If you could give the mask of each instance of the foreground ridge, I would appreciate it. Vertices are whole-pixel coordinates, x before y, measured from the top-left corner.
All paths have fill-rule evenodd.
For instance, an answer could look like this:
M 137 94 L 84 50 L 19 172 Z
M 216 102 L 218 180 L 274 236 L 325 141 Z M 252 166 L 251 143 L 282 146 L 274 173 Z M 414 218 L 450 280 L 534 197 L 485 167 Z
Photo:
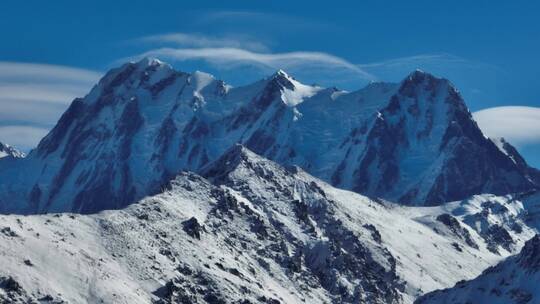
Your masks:
M 535 235 L 532 239 L 527 242 L 519 254 L 513 256 L 494 266 L 489 268 L 476 278 L 470 281 L 461 281 L 451 288 L 430 293 L 422 297 L 415 302 L 419 304 L 436 303 L 465 303 L 472 302 L 481 304 L 484 303 L 534 303 L 538 302 L 540 296 L 538 292 L 536 284 L 540 278 L 540 235 Z
M 450 287 L 458 281 L 475 277 L 484 269 L 518 250 L 535 232 L 525 224 L 523 206 L 529 204 L 524 198 L 483 195 L 437 207 L 426 208 L 406 207 L 367 198 L 355 193 L 335 188 L 296 167 L 285 168 L 238 144 L 201 170 L 205 177 L 189 172 L 179 173 L 163 186 L 161 193 L 146 198 L 121 210 L 105 211 L 90 215 L 67 213 L 23 216 L 0 215 L 0 265 L 0 301 L 23 303 L 44 299 L 48 301 L 138 303 L 409 303 L 422 294 L 437 289 Z

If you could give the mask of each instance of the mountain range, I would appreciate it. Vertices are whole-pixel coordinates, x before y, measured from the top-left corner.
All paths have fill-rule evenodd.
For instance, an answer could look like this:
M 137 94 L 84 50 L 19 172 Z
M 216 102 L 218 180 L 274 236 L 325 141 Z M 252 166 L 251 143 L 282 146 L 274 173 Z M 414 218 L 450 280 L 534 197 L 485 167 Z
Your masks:
M 482 193 L 505 194 L 527 191 L 538 187 L 540 173 L 528 166 L 511 144 L 501 145 L 483 135 L 469 112 L 457 90 L 448 81 L 420 71 L 415 71 L 398 84 L 374 83 L 358 91 L 350 92 L 304 85 L 282 71 L 250 85 L 234 88 L 202 72 L 190 74 L 176 71 L 170 66 L 155 59 L 146 58 L 136 63 L 128 63 L 107 73 L 86 97 L 75 99 L 53 129 L 26 158 L 0 164 L 0 210 L 5 213 L 32 213 L 69 211 L 87 213 L 124 207 L 148 195 L 159 192 L 163 184 L 183 170 L 198 171 L 237 142 L 258 154 L 283 165 L 296 165 L 337 187 L 403 204 L 420 206 L 435 205 Z
M 110 70 L 84 97 L 75 99 L 48 135 L 26 156 L 5 144 L 0 146 L 0 253 L 0 300 L 9 303 L 367 303 L 459 303 L 500 299 L 532 304 L 538 297 L 524 282 L 536 274 L 537 231 L 540 226 L 539 170 L 531 168 L 508 141 L 484 137 L 456 88 L 447 80 L 416 70 L 399 83 L 374 83 L 354 92 L 303 84 L 282 70 L 252 84 L 234 88 L 204 72 L 183 73 L 156 59 L 147 58 Z

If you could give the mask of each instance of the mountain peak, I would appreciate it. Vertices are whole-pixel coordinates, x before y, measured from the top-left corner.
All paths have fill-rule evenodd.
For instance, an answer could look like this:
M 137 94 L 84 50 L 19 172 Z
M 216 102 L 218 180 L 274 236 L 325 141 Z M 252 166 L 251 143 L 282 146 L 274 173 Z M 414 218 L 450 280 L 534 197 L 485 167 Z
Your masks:
M 202 71 L 197 70 L 192 73 L 192 77 L 194 77 L 204 79 L 208 79 L 215 80 L 215 77 L 213 75 Z
M 462 97 L 459 92 L 449 80 L 437 77 L 427 72 L 417 69 L 406 77 L 400 84 L 399 91 L 400 94 L 405 97 L 426 102 L 431 105 L 435 105 L 434 100 L 436 96 L 444 97 L 444 104 L 457 111 L 463 112 L 470 116 L 468 113 L 468 109 Z
M 401 83 L 401 89 L 408 89 L 424 87 L 427 90 L 432 91 L 440 87 L 448 90 L 458 95 L 460 94 L 455 87 L 450 83 L 450 81 L 444 78 L 440 78 L 428 72 L 418 69 L 409 74 Z
M 348 143 L 361 146 L 357 150 L 367 151 L 361 157 L 355 156 L 347 162 L 343 162 L 334 175 L 333 180 L 360 193 L 368 194 L 403 203 L 420 205 L 439 204 L 445 201 L 458 200 L 475 193 L 491 193 L 500 194 L 523 191 L 534 186 L 528 177 L 530 170 L 524 165 L 518 165 L 510 160 L 509 153 L 502 154 L 482 133 L 466 106 L 462 97 L 448 80 L 417 70 L 412 73 L 402 81 L 396 94 L 392 95 L 386 107 L 380 110 L 371 128 L 353 134 L 356 138 Z M 351 164 L 358 161 L 358 169 L 347 171 Z M 434 164 L 440 166 L 434 178 Z M 462 170 L 463 163 L 468 165 L 468 170 Z
M 153 66 L 169 65 L 154 57 L 143 57 L 143 58 L 136 62 L 131 62 L 138 66 L 144 67 Z
M 282 70 L 278 70 L 278 71 L 271 75 L 268 79 L 268 84 L 267 86 L 271 89 L 279 89 L 277 90 L 285 89 L 294 90 L 295 86 L 294 81 L 294 79 L 285 72 Z
M 306 99 L 314 95 L 323 88 L 316 86 L 305 85 L 297 80 L 293 77 L 288 74 L 284 71 L 280 69 L 275 73 L 271 76 L 268 79 L 267 89 L 272 92 L 281 91 L 281 99 L 286 106 L 293 107 L 301 103 Z
M 248 149 L 243 145 L 239 143 L 236 143 L 221 155 L 218 159 L 201 169 L 201 175 L 205 177 L 220 180 L 227 176 L 230 173 L 236 170 L 239 166 L 244 165 L 251 167 L 256 163 L 264 159 Z
M 211 74 L 200 71 L 199 72 L 198 70 L 193 72 L 189 78 L 193 83 L 197 92 L 201 90 L 206 87 L 212 83 L 216 81 L 215 77 Z M 225 91 L 226 89 L 226 84 L 222 82 L 221 86 L 222 86 Z
M 415 69 L 414 71 L 409 74 L 406 78 L 406 80 L 419 79 L 431 78 L 436 79 L 441 79 L 439 78 L 438 78 L 432 74 L 423 70 L 419 69 Z
M 24 153 L 19 151 L 10 145 L 4 144 L 1 141 L 0 143 L 0 158 L 9 157 L 17 158 L 21 158 L 25 157 L 25 154 Z
M 274 75 L 283 77 L 290 78 L 290 77 L 284 70 L 280 69 L 278 70 L 274 73 Z

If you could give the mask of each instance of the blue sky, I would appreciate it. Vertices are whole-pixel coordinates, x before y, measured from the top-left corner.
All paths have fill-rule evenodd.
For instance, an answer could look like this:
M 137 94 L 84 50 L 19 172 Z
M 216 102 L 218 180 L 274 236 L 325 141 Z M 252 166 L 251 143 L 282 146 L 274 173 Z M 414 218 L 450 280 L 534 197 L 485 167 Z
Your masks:
M 235 85 L 243 84 L 260 78 L 281 67 L 303 82 L 354 90 L 371 81 L 399 81 L 414 69 L 419 68 L 451 80 L 462 93 L 471 111 L 485 110 L 478 119 L 488 135 L 502 135 L 518 146 L 529 162 L 540 168 L 540 62 L 537 57 L 540 52 L 540 24 L 537 20 L 540 4 L 534 1 L 520 1 L 518 5 L 503 1 L 351 1 L 347 2 L 283 1 L 189 1 L 3 1 L 0 14 L 0 140 L 28 149 L 53 125 L 74 96 L 84 94 L 104 71 L 125 61 L 146 54 L 154 55 L 185 71 L 204 70 Z

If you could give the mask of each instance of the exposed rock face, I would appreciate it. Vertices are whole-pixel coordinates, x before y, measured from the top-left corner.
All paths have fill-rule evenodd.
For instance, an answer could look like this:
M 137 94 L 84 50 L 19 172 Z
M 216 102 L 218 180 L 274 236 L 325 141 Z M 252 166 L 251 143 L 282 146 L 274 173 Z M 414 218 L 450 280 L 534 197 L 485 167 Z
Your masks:
M 201 238 L 201 232 L 203 231 L 203 227 L 200 225 L 195 217 L 193 217 L 188 220 L 184 222 L 183 223 L 183 227 L 184 231 L 194 238 L 199 239 Z
M 201 72 L 190 74 L 178 72 L 158 60 L 145 59 L 136 63 L 129 63 L 107 73 L 86 97 L 75 99 L 54 128 L 27 158 L 0 163 L 0 213 L 30 213 L 56 211 L 70 211 L 92 213 L 102 210 L 121 208 L 149 194 L 157 193 L 168 180 L 183 170 L 197 171 L 220 156 L 235 143 L 241 143 L 256 153 L 284 165 L 297 165 L 338 187 L 411 205 L 433 205 L 479 193 L 504 194 L 532 189 L 536 186 L 535 171 L 527 166 L 516 151 L 507 154 L 482 135 L 458 93 L 448 81 L 419 71 L 413 73 L 398 85 L 378 83 L 352 93 L 304 85 L 282 71 L 248 86 L 233 88 Z
M 458 282 L 455 287 L 430 293 L 418 299 L 415 303 L 423 304 L 432 303 L 476 303 L 480 304 L 489 303 L 514 303 L 519 304 L 532 303 L 536 303 L 540 300 L 540 295 L 537 288 L 537 283 L 540 278 L 540 237 L 537 235 L 526 243 L 519 254 L 508 258 L 504 261 L 493 267 L 489 268 L 476 278 L 472 280 Z
M 501 194 L 524 191 L 535 187 L 535 182 L 531 181 L 525 165 L 519 165 L 498 149 L 496 145 L 482 134 L 456 89 L 446 80 L 437 78 L 424 72 L 416 71 L 402 82 L 396 94 L 391 97 L 388 105 L 380 110 L 375 120 L 366 125 L 354 130 L 343 144 L 343 149 L 348 157 L 343 160 L 341 168 L 350 167 L 355 169 L 338 171 L 333 176 L 334 183 L 359 192 L 382 197 L 407 204 L 432 205 L 460 199 L 478 193 L 490 193 Z
M 220 211 L 215 213 L 220 218 L 227 216 L 232 219 L 238 216 L 245 218 L 250 223 L 250 228 L 260 239 L 270 243 L 265 250 L 259 250 L 262 257 L 273 259 L 294 274 L 306 278 L 306 285 L 318 284 L 332 295 L 335 301 L 349 303 L 363 302 L 376 303 L 397 303 L 401 301 L 399 293 L 405 287 L 396 273 L 396 260 L 389 251 L 382 249 L 385 261 L 383 265 L 372 256 L 369 248 L 361 242 L 356 234 L 342 225 L 334 216 L 336 206 L 315 183 L 304 184 L 310 195 L 298 201 L 288 186 L 295 180 L 293 173 L 284 170 L 255 155 L 242 146 L 237 145 L 231 149 L 222 157 L 203 170 L 203 174 L 215 183 L 224 185 L 241 193 L 253 203 L 260 205 L 270 204 L 265 196 L 251 190 L 258 180 L 263 181 L 269 186 L 275 188 L 273 202 L 290 202 L 282 207 L 290 209 L 289 214 L 296 214 L 301 228 L 312 233 L 315 239 L 306 242 L 286 230 L 284 225 L 279 223 L 277 218 L 267 222 L 251 210 L 249 206 L 237 201 L 233 198 L 223 198 L 218 201 L 229 203 L 217 205 Z M 357 282 L 354 287 L 347 282 Z M 283 243 L 288 244 L 284 253 Z M 283 208 L 276 205 L 267 208 Z M 319 232 L 315 233 L 315 226 Z
M 457 219 L 449 214 L 442 214 L 437 216 L 436 220 L 442 223 L 450 230 L 452 234 L 464 240 L 469 246 L 473 248 L 478 249 L 478 244 L 473 240 L 469 231 L 465 228 L 461 226 Z
M 491 140 L 498 145 L 501 151 L 511 158 L 512 160 L 521 171 L 526 173 L 526 174 L 532 181 L 536 183 L 537 187 L 540 182 L 540 170 L 530 167 L 519 153 L 515 147 L 513 146 L 503 138 L 493 139 Z

